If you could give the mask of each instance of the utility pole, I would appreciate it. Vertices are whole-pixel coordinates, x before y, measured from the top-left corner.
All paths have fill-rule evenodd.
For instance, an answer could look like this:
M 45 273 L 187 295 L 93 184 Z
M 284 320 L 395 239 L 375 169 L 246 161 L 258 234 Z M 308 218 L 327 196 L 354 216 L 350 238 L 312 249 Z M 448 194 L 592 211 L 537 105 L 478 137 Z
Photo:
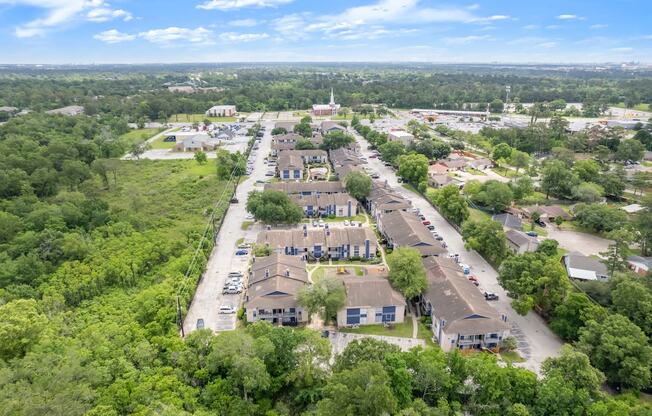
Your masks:
M 177 322 L 180 329 L 182 338 L 186 337 L 185 336 L 185 331 L 184 333 L 182 314 L 181 308 L 179 295 L 177 293 L 176 297 L 177 317 Z

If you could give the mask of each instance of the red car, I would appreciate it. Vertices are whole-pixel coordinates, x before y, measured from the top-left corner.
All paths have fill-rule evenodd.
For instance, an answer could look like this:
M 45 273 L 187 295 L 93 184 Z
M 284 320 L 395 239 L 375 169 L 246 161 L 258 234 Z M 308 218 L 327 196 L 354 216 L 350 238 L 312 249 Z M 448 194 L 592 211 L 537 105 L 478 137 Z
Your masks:
M 468 280 L 475 281 L 477 281 L 477 278 L 475 276 L 471 275 L 469 277 L 468 275 Z
M 370 158 L 377 158 L 377 155 L 373 154 L 368 157 Z
M 431 223 L 431 222 L 427 220 L 423 220 L 425 221 L 422 221 L 423 225 L 430 225 Z

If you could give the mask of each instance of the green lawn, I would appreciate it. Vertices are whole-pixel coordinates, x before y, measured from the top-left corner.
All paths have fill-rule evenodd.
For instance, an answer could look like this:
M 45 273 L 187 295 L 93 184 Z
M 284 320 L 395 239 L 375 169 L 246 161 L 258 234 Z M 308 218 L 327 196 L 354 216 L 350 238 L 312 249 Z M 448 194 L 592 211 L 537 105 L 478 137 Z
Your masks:
M 363 224 L 366 220 L 366 218 L 365 214 L 357 214 L 356 216 L 350 217 L 323 218 L 319 219 L 307 218 L 302 221 L 302 222 L 307 223 L 312 223 L 312 221 L 317 220 L 317 221 L 321 220 L 327 223 L 337 223 L 342 222 L 345 220 L 362 222 Z
M 384 327 L 382 324 L 364 325 L 354 329 L 352 328 L 340 328 L 339 331 L 342 332 L 368 335 L 391 336 L 398 337 L 411 338 L 413 327 L 410 315 L 405 317 L 405 322 L 388 327 Z
M 153 128 L 144 128 L 142 129 L 134 129 L 127 133 L 123 134 L 120 138 L 128 147 L 134 144 L 139 144 L 144 142 L 153 136 L 159 133 L 163 129 Z
M 467 167 L 466 170 L 467 173 L 478 176 L 486 176 L 486 173 L 483 172 L 479 170 L 473 168 Z
M 500 358 L 507 363 L 511 364 L 516 363 L 520 363 L 525 362 L 525 359 L 520 356 L 517 351 L 511 351 L 507 352 L 503 352 L 499 354 Z
M 491 170 L 498 174 L 507 178 L 513 178 L 522 176 L 522 172 L 516 173 L 516 171 L 505 167 L 493 167 L 495 168 L 491 168 Z
M 438 345 L 434 343 L 432 339 L 433 333 L 431 329 L 427 327 L 424 323 L 419 320 L 418 323 L 418 330 L 417 337 L 426 341 L 426 345 L 429 346 L 436 346 Z
M 470 220 L 479 221 L 486 220 L 492 218 L 490 217 L 492 216 L 485 212 L 475 208 L 469 207 L 470 216 L 469 217 Z
M 643 111 L 652 111 L 652 109 L 649 104 L 645 103 L 635 105 L 632 109 L 634 110 Z M 622 108 L 626 108 L 624 103 L 622 101 L 621 103 L 615 104 L 614 103 L 613 107 Z
M 192 123 L 195 122 L 202 123 L 206 119 L 212 122 L 234 122 L 238 119 L 235 117 L 210 117 L 203 114 L 176 114 L 169 117 L 169 122 L 188 122 Z

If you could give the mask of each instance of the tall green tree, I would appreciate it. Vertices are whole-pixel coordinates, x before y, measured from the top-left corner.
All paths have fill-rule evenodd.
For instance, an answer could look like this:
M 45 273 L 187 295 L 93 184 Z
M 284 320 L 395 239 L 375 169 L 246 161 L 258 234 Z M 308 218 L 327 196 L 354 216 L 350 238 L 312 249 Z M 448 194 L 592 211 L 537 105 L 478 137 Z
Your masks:
M 372 188 L 372 182 L 370 177 L 366 173 L 359 171 L 354 171 L 349 173 L 348 173 L 344 179 L 345 186 L 347 190 L 347 192 L 357 199 L 362 200 L 368 196 L 371 192 Z
M 460 193 L 459 187 L 452 185 L 448 185 L 436 191 L 428 191 L 427 196 L 428 199 L 439 208 L 440 212 L 448 219 L 454 223 L 460 225 L 468 218 L 470 214 L 467 201 Z
M 341 280 L 334 278 L 323 278 L 314 284 L 303 289 L 299 292 L 298 299 L 299 304 L 306 308 L 310 314 L 319 313 L 324 321 L 334 320 L 339 310 L 344 306 L 346 298 L 346 294 L 344 286 Z
M 484 219 L 478 221 L 470 220 L 463 223 L 462 230 L 462 236 L 465 242 L 465 246 L 469 249 L 475 250 L 491 262 L 498 264 L 506 258 L 508 252 L 505 234 L 502 225 L 495 221 L 488 219 Z
M 387 256 L 387 262 L 390 270 L 389 275 L 389 279 L 393 287 L 402 293 L 408 299 L 415 297 L 422 293 L 427 287 L 427 282 L 425 269 L 421 260 L 421 254 L 415 249 L 407 247 L 402 247 L 394 250 L 391 254 Z
M 419 184 L 427 179 L 428 169 L 429 164 L 428 160 L 424 155 L 418 154 L 409 154 L 407 155 L 403 155 L 398 158 L 398 166 L 399 164 L 398 174 L 405 180 L 413 184 Z
M 303 210 L 298 205 L 291 201 L 288 195 L 280 191 L 266 190 L 264 191 L 253 191 L 249 193 L 246 208 L 256 219 L 267 224 L 297 224 L 303 217 Z

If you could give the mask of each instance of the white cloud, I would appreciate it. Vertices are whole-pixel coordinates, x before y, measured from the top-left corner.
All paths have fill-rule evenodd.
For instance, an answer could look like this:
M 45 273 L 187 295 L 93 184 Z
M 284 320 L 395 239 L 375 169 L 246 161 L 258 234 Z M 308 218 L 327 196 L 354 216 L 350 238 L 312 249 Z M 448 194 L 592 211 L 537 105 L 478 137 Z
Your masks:
M 11 6 L 24 6 L 42 9 L 45 11 L 44 15 L 27 22 L 20 24 L 15 28 L 14 33 L 16 37 L 26 38 L 45 35 L 48 31 L 63 27 L 76 20 L 82 19 L 95 22 L 100 22 L 115 19 L 130 20 L 133 16 L 127 11 L 120 9 L 112 9 L 110 5 L 102 0 L 0 0 L 0 4 L 7 4 Z
M 310 13 L 293 14 L 287 15 L 273 21 L 273 26 L 275 30 L 289 38 L 296 39 L 305 38 L 314 33 L 320 33 L 327 38 L 360 38 L 366 33 L 375 37 L 400 33 L 410 33 L 413 29 L 403 29 L 390 28 L 386 26 L 412 26 L 433 23 L 487 23 L 511 18 L 505 15 L 495 15 L 484 18 L 476 16 L 470 12 L 468 8 L 460 7 L 428 7 L 420 5 L 420 0 L 378 0 L 374 3 L 349 8 L 338 14 L 326 15 L 314 15 Z
M 551 42 L 547 42 L 539 43 L 537 46 L 541 48 L 546 48 L 546 49 L 555 47 L 558 44 L 555 42 L 549 41 Z
M 623 53 L 632 52 L 634 49 L 631 47 L 615 47 L 617 48 L 612 48 L 611 51 L 616 52 Z
M 242 19 L 230 21 L 228 24 L 231 26 L 238 27 L 251 27 L 255 26 L 259 23 L 254 19 L 248 18 L 250 19 Z
M 494 39 L 488 35 L 477 36 L 479 35 L 468 35 L 470 36 L 456 37 L 448 37 L 443 39 L 444 42 L 448 44 L 465 44 L 482 41 L 491 41 Z
M 107 43 L 111 44 L 129 41 L 136 39 L 136 35 L 129 34 L 120 32 L 115 29 L 111 29 L 97 34 L 93 36 L 93 38 L 101 41 Z
M 609 26 L 606 24 L 594 24 L 590 26 L 590 29 L 594 30 L 603 29 L 607 28 Z
M 480 8 L 480 4 L 476 3 L 466 6 L 466 9 L 471 10 L 476 10 Z
M 539 25 L 531 24 L 530 25 L 526 25 L 521 28 L 528 30 L 532 30 L 539 29 L 540 27 Z
M 109 8 L 97 8 L 89 11 L 86 16 L 87 20 L 94 22 L 103 22 L 115 19 L 121 19 L 125 21 L 133 20 L 133 17 L 131 13 L 124 10 L 120 9 L 113 10 Z
M 562 20 L 575 20 L 579 18 L 577 15 L 571 14 L 562 14 L 557 16 L 557 19 Z
M 269 38 L 270 36 L 266 33 L 244 33 L 226 32 L 220 34 L 219 37 L 223 41 L 235 43 L 250 42 Z
M 209 0 L 196 6 L 197 8 L 202 9 L 211 10 L 215 9 L 220 10 L 232 10 L 249 7 L 275 7 L 292 2 L 294 0 Z
M 554 30 L 559 29 L 562 27 L 559 25 L 548 25 L 544 27 L 547 29 Z
M 210 30 L 202 27 L 198 27 L 193 29 L 189 28 L 171 27 L 163 29 L 155 29 L 139 33 L 138 36 L 153 43 L 163 45 L 171 45 L 175 43 L 208 44 L 213 42 L 213 32 Z

